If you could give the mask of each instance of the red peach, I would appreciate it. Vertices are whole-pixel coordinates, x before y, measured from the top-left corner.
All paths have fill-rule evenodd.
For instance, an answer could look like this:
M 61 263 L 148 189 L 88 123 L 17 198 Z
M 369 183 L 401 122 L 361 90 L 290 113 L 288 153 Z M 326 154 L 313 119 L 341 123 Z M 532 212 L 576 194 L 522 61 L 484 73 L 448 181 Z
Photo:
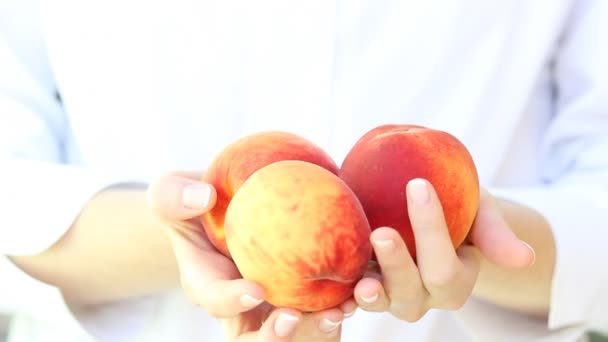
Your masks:
M 477 171 L 469 151 L 458 139 L 446 132 L 414 125 L 385 125 L 374 128 L 364 135 L 349 152 L 341 167 L 339 175 L 354 192 L 362 204 L 372 229 L 385 226 L 392 227 L 400 233 L 415 261 L 416 253 L 415 242 L 408 214 L 405 192 L 406 184 L 414 178 L 424 178 L 432 184 L 437 193 L 442 206 L 449 233 L 454 247 L 458 247 L 465 239 L 474 221 L 479 204 L 480 191 Z

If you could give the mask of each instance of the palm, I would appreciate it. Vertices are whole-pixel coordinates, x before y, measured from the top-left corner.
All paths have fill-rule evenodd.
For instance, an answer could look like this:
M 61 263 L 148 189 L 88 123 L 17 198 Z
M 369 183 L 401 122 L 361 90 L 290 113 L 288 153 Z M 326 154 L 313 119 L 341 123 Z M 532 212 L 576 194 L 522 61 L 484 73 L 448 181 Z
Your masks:
M 216 250 L 206 236 L 199 222 L 190 220 L 182 223 L 177 230 L 182 238 L 174 239 L 173 243 L 180 266 L 180 271 L 184 280 L 183 286 L 186 291 L 209 292 L 213 291 L 205 291 L 205 287 L 198 284 L 213 284 L 213 282 L 241 279 L 241 275 L 233 261 Z M 237 340 L 238 337 L 259 331 L 271 314 L 277 308 L 265 302 L 254 308 L 223 319 L 225 333 L 229 340 Z M 339 334 L 333 334 L 329 336 L 320 333 L 317 327 L 320 319 L 327 315 L 341 321 L 344 310 L 336 308 L 320 312 L 304 315 L 294 341 L 320 341 L 339 340 Z M 350 300 L 349 304 L 354 305 L 354 301 Z M 183 275 L 187 275 L 184 279 Z
M 173 229 L 181 238 L 173 238 L 173 244 L 180 266 L 180 270 L 182 274 L 186 273 L 189 277 L 194 277 L 194 282 L 197 279 L 203 280 L 205 283 L 216 280 L 231 280 L 238 279 L 242 277 L 233 261 L 219 252 L 211 243 L 207 237 L 202 226 L 196 218 L 182 222 Z

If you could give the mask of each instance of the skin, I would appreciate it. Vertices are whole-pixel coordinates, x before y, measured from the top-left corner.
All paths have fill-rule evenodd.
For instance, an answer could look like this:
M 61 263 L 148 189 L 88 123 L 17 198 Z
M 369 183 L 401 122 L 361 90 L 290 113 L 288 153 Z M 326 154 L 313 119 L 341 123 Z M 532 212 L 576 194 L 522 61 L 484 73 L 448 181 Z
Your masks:
M 400 319 L 411 322 L 417 321 L 431 308 L 455 310 L 461 307 L 471 295 L 525 314 L 546 318 L 550 304 L 550 289 L 555 257 L 555 249 L 550 228 L 541 215 L 529 208 L 517 204 L 494 198 L 485 190 L 481 190 L 480 209 L 466 243 L 455 251 L 452 247 L 440 204 L 430 183 L 419 179 L 410 182 L 407 187 L 408 209 L 412 222 L 419 262 L 414 263 L 403 240 L 395 230 L 387 227 L 375 230 L 370 237 L 377 256 L 381 272 L 369 275 L 360 281 L 355 290 L 355 296 L 359 305 L 366 311 L 387 311 Z M 415 185 L 425 188 L 428 193 L 426 200 L 416 201 L 413 196 L 418 192 Z
M 524 206 L 494 198 L 482 189 L 480 209 L 467 243 L 456 251 L 451 247 L 441 208 L 430 184 L 424 182 L 430 192 L 427 201 L 417 202 L 412 200 L 412 183 L 408 184 L 407 199 L 418 250 L 418 265 L 414 264 L 397 232 L 389 228 L 376 229 L 370 237 L 381 269 L 381 276 L 373 274 L 361 280 L 355 288 L 355 303 L 349 299 L 340 308 L 307 315 L 287 309 L 267 308 L 264 304 L 244 305 L 241 300 L 245 294 L 257 299 L 265 298 L 261 288 L 236 276 L 234 265 L 199 234 L 201 227 L 191 220 L 213 207 L 216 192 L 208 191 L 210 197 L 197 206 L 185 206 L 181 200 L 186 186 L 204 187 L 199 175 L 177 173 L 162 177 L 148 187 L 147 194 L 138 190 L 110 189 L 93 198 L 67 234 L 55 245 L 39 255 L 12 257 L 14 262 L 32 276 L 59 287 L 75 304 L 90 305 L 130 297 L 182 285 L 191 300 L 223 321 L 229 341 L 339 341 L 340 327 L 332 324 L 333 329 L 326 333 L 327 320 L 338 324 L 358 306 L 370 311 L 388 311 L 398 318 L 408 321 L 417 321 L 429 308 L 455 309 L 461 306 L 471 294 L 515 310 L 542 317 L 547 314 L 555 253 L 550 227 L 538 213 Z M 275 324 L 282 313 L 295 318 L 297 325 L 286 337 L 278 337 Z M 123 237 L 127 232 L 131 241 L 147 241 L 130 246 Z M 536 254 L 524 241 L 535 247 Z M 123 215 L 117 215 L 117 210 L 124 210 Z
M 213 207 L 215 200 L 215 191 L 210 187 L 210 197 L 207 203 L 194 203 L 184 206 L 181 201 L 183 189 L 190 185 L 201 186 L 199 174 L 177 174 L 167 175 L 151 185 L 148 190 L 149 203 L 158 216 L 170 226 L 169 235 L 178 263 L 182 286 L 190 300 L 200 306 L 212 315 L 222 321 L 227 341 L 267 341 L 271 342 L 296 341 L 339 341 L 340 326 L 345 316 L 354 311 L 356 307 L 354 300 L 348 300 L 338 307 L 306 315 L 294 309 L 275 308 L 261 301 L 267 297 L 261 287 L 242 278 L 232 261 L 216 249 L 206 237 L 198 218 L 203 213 Z M 279 323 L 281 317 L 296 324 L 291 326 L 292 330 L 284 336 L 280 333 L 289 330 Z M 254 299 L 245 301 L 248 305 L 244 305 L 243 296 Z M 202 204 L 197 206 L 191 204 Z
M 423 176 L 435 186 L 435 190 L 441 199 L 447 224 L 450 228 L 450 235 L 454 246 L 459 246 L 467 236 L 479 206 L 479 182 L 475 164 L 466 146 L 455 137 L 446 132 L 419 126 L 396 124 L 388 124 L 374 128 L 360 138 L 350 150 L 341 165 L 339 175 L 360 199 L 372 228 L 388 226 L 399 231 L 415 261 L 416 259 L 415 241 L 408 216 L 407 203 L 403 201 L 406 181 Z
M 181 202 L 185 187 L 192 185 L 200 191 L 200 174 L 179 172 L 161 177 L 147 188 L 136 186 L 119 186 L 102 192 L 90 200 L 74 224 L 58 242 L 40 254 L 28 256 L 10 256 L 11 260 L 31 276 L 61 289 L 68 302 L 74 306 L 92 306 L 153 293 L 182 286 L 191 301 L 222 321 L 227 341 L 263 341 L 276 342 L 299 341 L 339 341 L 340 325 L 345 315 L 354 311 L 356 307 L 354 300 L 348 300 L 339 307 L 307 315 L 292 309 L 276 309 L 260 302 L 266 297 L 259 286 L 241 279 L 233 263 L 211 246 L 196 218 L 214 206 L 215 190 L 205 191 L 209 198 L 203 203 L 191 203 L 188 207 Z M 291 330 L 278 322 L 293 322 Z M 242 302 L 243 295 L 256 299 Z
M 10 256 L 13 262 L 35 278 L 60 288 L 69 302 L 75 305 L 93 305 L 152 293 L 168 288 L 179 286 L 179 276 L 175 259 L 169 241 L 166 236 L 166 225 L 162 222 L 148 209 L 145 199 L 145 190 L 144 186 L 120 185 L 102 192 L 90 200 L 72 226 L 61 239 L 48 249 L 40 254 L 28 256 Z M 149 253 L 152 249 L 156 253 Z

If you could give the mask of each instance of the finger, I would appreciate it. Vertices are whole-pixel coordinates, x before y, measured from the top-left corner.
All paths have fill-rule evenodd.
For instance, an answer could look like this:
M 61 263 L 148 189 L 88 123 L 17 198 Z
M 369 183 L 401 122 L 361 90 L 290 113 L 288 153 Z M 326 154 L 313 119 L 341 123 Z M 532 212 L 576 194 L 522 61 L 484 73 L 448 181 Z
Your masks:
M 460 259 L 463 266 L 458 278 L 455 278 L 449 291 L 440 291 L 431 295 L 428 306 L 446 310 L 458 310 L 463 306 L 471 295 L 476 283 L 480 267 L 481 256 L 479 250 L 474 246 L 468 245 L 464 245 L 457 249 L 457 254 Z
M 457 256 L 448 232 L 441 204 L 433 188 L 425 179 L 414 179 L 409 182 L 406 188 L 408 204 L 408 211 L 414 235 L 416 245 L 417 263 L 424 285 L 433 296 L 438 292 L 446 292 L 454 285 L 454 281 L 460 276 L 463 266 Z
M 480 206 L 474 223 L 469 236 L 471 242 L 480 249 L 483 256 L 490 261 L 498 265 L 513 268 L 520 268 L 529 266 L 533 264 L 535 259 L 534 251 L 531 246 L 517 237 L 509 227 L 500 211 L 496 201 L 487 191 L 482 190 L 480 198 Z
M 390 228 L 382 227 L 373 231 L 371 235 L 371 239 L 374 250 L 382 271 L 384 288 L 390 300 L 391 311 L 409 312 L 408 316 L 419 316 L 419 313 L 426 312 L 425 304 L 428 296 L 428 293 L 422 282 L 418 268 L 409 252 L 405 243 L 398 232 Z M 406 320 L 417 320 L 417 318 L 410 317 Z
M 265 294 L 262 288 L 256 284 L 241 278 L 236 266 L 226 257 L 213 251 L 209 252 L 187 238 L 186 234 L 178 230 L 170 230 L 169 232 L 181 277 L 182 286 L 189 300 L 200 306 L 211 315 L 217 318 L 232 317 L 242 312 L 250 310 L 263 302 Z
M 325 310 L 304 315 L 296 330 L 297 340 L 308 341 L 326 341 L 332 339 L 338 335 L 344 318 L 344 313 L 339 307 Z
M 343 313 L 345 319 L 353 316 L 355 313 L 358 307 L 357 303 L 354 298 L 351 298 L 344 302 L 340 307 Z
M 465 278 L 468 279 L 468 287 L 473 288 L 477 280 L 477 276 L 480 270 L 482 256 L 479 250 L 476 246 L 467 245 L 463 245 L 457 249 L 457 254 L 461 261 L 464 266 Z
M 386 294 L 381 282 L 378 279 L 370 277 L 365 277 L 356 284 L 354 291 L 354 297 L 357 303 L 363 310 L 375 312 L 379 312 L 388 311 L 390 304 L 390 300 Z
M 209 184 L 202 182 L 198 179 L 191 178 L 188 173 L 174 173 L 160 177 L 149 185 L 147 192 L 147 200 L 149 205 L 154 212 L 162 218 L 168 221 L 177 221 L 186 220 L 200 215 L 211 209 L 215 203 L 216 197 L 215 189 Z
M 236 338 L 234 342 L 286 342 L 291 341 L 299 324 L 302 319 L 302 314 L 295 310 L 289 309 L 275 309 L 263 324 L 259 330 L 245 333 Z
M 229 318 L 250 310 L 263 303 L 264 292 L 261 288 L 250 282 L 244 279 L 224 280 L 217 280 L 209 282 L 198 282 L 190 278 L 182 281 L 182 285 L 190 301 L 198 305 L 213 317 L 220 318 Z

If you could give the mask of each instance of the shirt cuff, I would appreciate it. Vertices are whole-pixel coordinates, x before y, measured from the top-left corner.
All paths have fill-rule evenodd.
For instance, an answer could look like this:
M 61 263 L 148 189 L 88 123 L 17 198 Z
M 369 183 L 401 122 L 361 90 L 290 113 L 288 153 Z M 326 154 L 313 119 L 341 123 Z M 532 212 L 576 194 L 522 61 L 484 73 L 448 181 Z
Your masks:
M 608 314 L 608 294 L 606 287 L 608 276 L 604 263 L 608 256 L 606 245 L 608 238 L 608 230 L 606 224 L 608 220 L 608 204 L 605 200 L 606 192 L 582 187 L 548 187 L 513 189 L 488 189 L 495 197 L 507 199 L 527 206 L 539 212 L 551 226 L 556 247 L 556 258 L 552 283 L 548 328 L 557 329 L 577 325 L 589 326 L 592 322 Z

